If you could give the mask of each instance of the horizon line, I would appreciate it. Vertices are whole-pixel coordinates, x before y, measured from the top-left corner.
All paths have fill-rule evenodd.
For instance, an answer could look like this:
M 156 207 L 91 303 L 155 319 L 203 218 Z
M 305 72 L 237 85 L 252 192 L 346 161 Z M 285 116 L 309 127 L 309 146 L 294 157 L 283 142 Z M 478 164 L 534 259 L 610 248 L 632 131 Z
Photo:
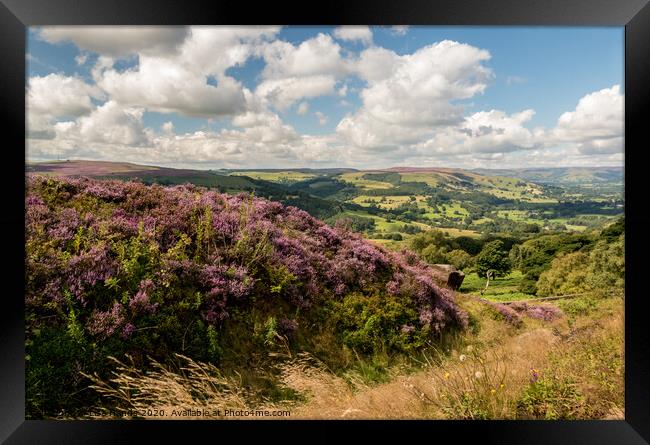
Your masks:
M 159 167 L 172 169 L 187 170 L 201 170 L 205 171 L 216 170 L 245 171 L 268 170 L 286 171 L 295 170 L 317 170 L 340 169 L 346 169 L 362 171 L 370 171 L 394 169 L 408 169 L 421 170 L 434 169 L 487 170 L 515 170 L 538 169 L 586 168 L 589 169 L 600 168 L 625 168 L 625 165 L 593 165 L 577 166 L 573 165 L 555 166 L 536 166 L 514 167 L 459 167 L 443 165 L 422 167 L 418 166 L 410 166 L 394 165 L 387 167 L 363 168 L 342 166 L 324 167 L 262 167 L 264 166 L 235 168 L 227 167 L 199 168 L 197 167 L 169 167 L 159 164 L 139 163 L 124 161 L 99 160 L 89 159 L 66 159 L 30 161 L 26 159 L 25 164 L 26 166 L 30 165 L 52 163 L 77 162 L 99 162 L 106 163 L 138 165 L 152 167 Z

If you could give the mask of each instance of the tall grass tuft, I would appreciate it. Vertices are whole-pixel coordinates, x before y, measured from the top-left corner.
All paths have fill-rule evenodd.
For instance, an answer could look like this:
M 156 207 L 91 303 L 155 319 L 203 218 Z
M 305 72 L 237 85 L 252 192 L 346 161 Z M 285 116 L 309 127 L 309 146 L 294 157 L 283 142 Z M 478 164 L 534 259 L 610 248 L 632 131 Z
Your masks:
M 194 361 L 190 358 L 179 354 L 175 354 L 180 363 L 177 367 L 166 366 L 156 361 L 152 362 L 151 370 L 145 372 L 135 366 L 131 359 L 126 364 L 110 356 L 116 367 L 108 381 L 103 380 L 96 375 L 84 375 L 94 383 L 89 387 L 101 393 L 107 403 L 96 417 L 103 418 L 152 418 L 169 419 L 224 418 L 225 410 L 260 409 L 272 409 L 271 404 L 257 393 L 243 387 L 241 379 L 224 376 L 214 365 Z M 200 416 L 182 415 L 184 410 L 207 408 L 209 414 Z M 214 415 L 216 408 L 221 410 L 222 415 Z

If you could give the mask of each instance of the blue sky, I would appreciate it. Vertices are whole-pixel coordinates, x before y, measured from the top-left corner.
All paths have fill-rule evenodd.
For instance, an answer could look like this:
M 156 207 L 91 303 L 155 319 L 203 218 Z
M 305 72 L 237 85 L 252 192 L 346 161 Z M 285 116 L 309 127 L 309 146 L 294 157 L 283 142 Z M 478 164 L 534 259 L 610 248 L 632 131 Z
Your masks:
M 109 32 L 96 32 L 97 28 L 31 28 L 28 32 L 28 128 L 34 122 L 28 142 L 28 156 L 36 160 L 56 157 L 109 159 L 117 156 L 148 164 L 267 167 L 296 166 L 370 165 L 380 167 L 395 165 L 504 166 L 544 165 L 561 161 L 576 165 L 614 165 L 622 163 L 622 107 L 624 91 L 624 29 L 620 27 L 412 27 L 397 29 L 390 27 L 350 28 L 293 26 L 255 31 L 242 28 L 189 29 L 184 34 L 162 29 L 116 28 Z M 360 60 L 375 53 L 380 63 L 366 69 Z M 255 117 L 255 125 L 240 123 L 244 116 Z M 62 97 L 67 84 L 75 97 Z M 218 54 L 236 54 L 224 63 Z M 491 136 L 476 129 L 490 129 Z M 559 117 L 570 112 L 560 125 Z

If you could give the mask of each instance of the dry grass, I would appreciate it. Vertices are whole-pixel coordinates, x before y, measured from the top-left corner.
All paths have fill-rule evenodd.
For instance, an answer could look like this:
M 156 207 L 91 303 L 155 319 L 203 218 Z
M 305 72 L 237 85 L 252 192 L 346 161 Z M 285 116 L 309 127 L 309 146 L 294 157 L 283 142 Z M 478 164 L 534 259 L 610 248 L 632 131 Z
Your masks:
M 299 382 L 295 389 L 309 388 L 311 395 L 309 402 L 292 409 L 292 418 L 326 419 L 337 418 L 371 419 L 412 418 L 446 419 L 451 418 L 508 418 L 524 385 L 528 382 L 531 367 L 541 362 L 555 340 L 549 330 L 537 330 L 514 338 L 501 348 L 493 348 L 482 351 L 471 345 L 462 352 L 454 351 L 448 360 L 429 358 L 422 371 L 409 375 L 402 375 L 385 384 L 370 387 L 360 384 L 349 386 L 344 380 L 321 371 L 314 375 L 297 373 L 292 376 L 292 382 Z
M 535 418 L 541 417 L 553 419 L 624 419 L 624 326 L 622 300 L 614 297 L 601 303 L 596 317 L 580 317 L 568 332 L 562 334 L 562 341 L 549 355 L 547 368 L 540 371 L 540 379 L 538 383 L 528 387 L 522 401 L 527 403 L 531 399 L 537 403 L 531 407 L 524 403 L 525 411 L 520 415 L 533 414 Z
M 484 317 L 479 331 L 465 336 L 455 344 L 454 349 L 423 357 L 421 370 L 413 373 L 395 367 L 387 384 L 368 385 L 358 374 L 337 375 L 313 357 L 305 354 L 284 359 L 278 366 L 279 384 L 299 394 L 300 398 L 272 403 L 257 393 L 244 388 L 241 379 L 223 376 L 214 366 L 195 362 L 186 357 L 178 356 L 183 365 L 174 370 L 156 363 L 153 371 L 146 373 L 120 362 L 113 376 L 107 383 L 93 376 L 93 388 L 121 407 L 121 416 L 133 409 L 141 411 L 144 418 L 160 418 L 145 410 L 151 408 L 165 411 L 163 418 L 236 418 L 236 415 L 224 415 L 224 410 L 290 410 L 289 419 L 404 419 L 413 418 L 448 419 L 578 418 L 623 418 L 623 315 L 621 302 L 611 300 L 589 316 L 578 317 L 570 325 L 565 318 L 552 323 L 526 319 L 525 329 L 517 329 L 500 321 Z M 172 411 L 206 406 L 209 415 L 171 415 Z M 466 308 L 477 314 L 482 309 L 469 299 L 462 301 Z M 104 417 L 116 417 L 107 412 Z
M 240 380 L 223 376 L 217 368 L 210 364 L 194 362 L 191 358 L 176 354 L 182 364 L 176 369 L 164 366 L 154 361 L 152 371 L 144 372 L 131 363 L 124 363 L 112 358 L 117 366 L 110 381 L 104 381 L 97 376 L 84 375 L 94 381 L 90 388 L 99 392 L 109 401 L 118 403 L 116 409 L 104 409 L 96 418 L 113 418 L 204 419 L 227 418 L 226 410 L 275 409 L 257 394 L 245 389 Z M 201 414 L 194 413 L 190 410 L 200 410 Z M 207 409 L 207 413 L 203 413 L 203 409 Z

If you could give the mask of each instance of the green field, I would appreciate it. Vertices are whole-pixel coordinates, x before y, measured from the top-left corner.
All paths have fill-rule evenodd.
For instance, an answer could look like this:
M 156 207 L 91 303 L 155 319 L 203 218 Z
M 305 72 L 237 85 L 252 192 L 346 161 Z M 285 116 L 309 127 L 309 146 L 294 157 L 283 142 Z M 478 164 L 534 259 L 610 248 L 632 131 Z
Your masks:
M 351 200 L 351 201 L 362 206 L 369 206 L 374 203 L 378 208 L 389 209 L 393 209 L 398 207 L 401 205 L 411 202 L 410 196 L 394 196 L 388 195 L 379 197 L 377 196 L 360 195 Z M 424 196 L 415 196 L 418 206 L 427 207 Z
M 531 173 L 516 171 L 475 171 L 447 168 L 369 170 L 353 171 L 342 169 L 232 170 L 197 170 L 175 169 L 131 164 L 82 161 L 30 164 L 27 170 L 44 174 L 71 175 L 118 179 L 140 178 L 143 182 L 167 185 L 190 183 L 231 193 L 245 192 L 298 207 L 321 219 L 352 215 L 375 220 L 374 227 L 360 226 L 367 237 L 401 234 L 403 241 L 381 240 L 382 243 L 401 246 L 414 233 L 413 226 L 423 230 L 440 229 L 452 236 L 478 237 L 498 233 L 507 234 L 552 231 L 579 232 L 601 227 L 623 213 L 623 198 L 620 180 L 615 171 L 580 169 L 555 172 L 537 169 Z M 536 178 L 567 178 L 568 186 L 560 182 L 550 186 L 528 180 L 526 174 Z M 597 175 L 611 175 L 612 181 L 596 181 Z
M 390 189 L 394 187 L 394 185 L 387 182 L 378 181 L 361 178 L 368 173 L 366 172 L 355 172 L 353 173 L 345 173 L 340 175 L 341 180 L 352 184 L 362 190 L 385 189 Z
M 474 272 L 470 273 L 466 275 L 459 291 L 461 292 L 483 297 L 489 300 L 498 302 L 502 301 L 523 300 L 536 297 L 530 294 L 526 294 L 518 291 L 518 286 L 524 277 L 520 271 L 514 271 L 509 274 L 491 281 L 486 291 L 481 296 L 481 292 L 485 289 L 486 279 L 480 277 Z
M 271 182 L 284 183 L 293 183 L 313 178 L 317 176 L 316 174 L 299 172 L 297 171 L 237 171 L 230 174 L 233 176 L 247 176 L 255 179 L 259 179 Z
M 514 221 L 527 222 L 534 222 L 535 220 L 528 217 L 529 211 L 517 210 L 512 210 L 500 210 L 496 211 L 497 216 L 502 218 L 506 218 Z

